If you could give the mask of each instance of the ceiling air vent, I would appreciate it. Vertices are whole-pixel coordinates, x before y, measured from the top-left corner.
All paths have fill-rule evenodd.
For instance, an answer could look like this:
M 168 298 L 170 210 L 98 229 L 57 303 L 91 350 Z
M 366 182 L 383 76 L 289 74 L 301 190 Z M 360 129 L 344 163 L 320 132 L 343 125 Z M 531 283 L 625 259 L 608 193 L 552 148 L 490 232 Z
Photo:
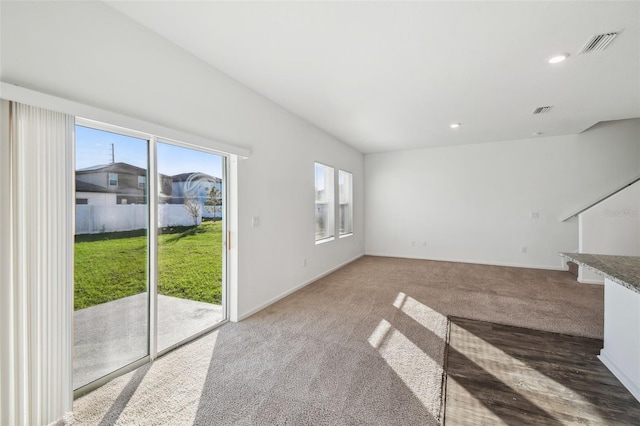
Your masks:
M 550 112 L 550 110 L 554 107 L 552 106 L 544 106 L 542 107 L 538 107 L 534 110 L 532 114 L 542 114 Z
M 613 32 L 596 35 L 587 41 L 578 53 L 578 55 L 583 54 L 604 50 L 615 38 L 620 32 Z

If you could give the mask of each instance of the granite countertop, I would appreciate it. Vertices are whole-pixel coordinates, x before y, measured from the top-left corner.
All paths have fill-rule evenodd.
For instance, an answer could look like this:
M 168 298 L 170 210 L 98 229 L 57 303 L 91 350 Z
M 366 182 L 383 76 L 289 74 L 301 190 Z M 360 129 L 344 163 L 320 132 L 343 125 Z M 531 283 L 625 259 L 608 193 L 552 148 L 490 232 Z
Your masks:
M 607 255 L 576 253 L 560 253 L 561 256 L 578 264 L 586 267 L 594 272 L 599 274 L 635 292 L 640 293 L 640 256 L 627 256 Z

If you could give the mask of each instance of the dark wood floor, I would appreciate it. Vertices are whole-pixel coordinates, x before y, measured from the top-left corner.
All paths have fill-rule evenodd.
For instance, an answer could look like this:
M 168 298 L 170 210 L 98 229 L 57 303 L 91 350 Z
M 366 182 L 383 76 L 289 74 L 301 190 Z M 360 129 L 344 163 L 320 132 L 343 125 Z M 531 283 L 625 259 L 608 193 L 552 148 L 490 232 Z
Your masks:
M 596 357 L 602 346 L 601 340 L 559 334 L 451 317 L 446 360 L 446 380 L 444 425 L 557 425 L 574 424 L 597 425 L 640 425 L 640 404 Z

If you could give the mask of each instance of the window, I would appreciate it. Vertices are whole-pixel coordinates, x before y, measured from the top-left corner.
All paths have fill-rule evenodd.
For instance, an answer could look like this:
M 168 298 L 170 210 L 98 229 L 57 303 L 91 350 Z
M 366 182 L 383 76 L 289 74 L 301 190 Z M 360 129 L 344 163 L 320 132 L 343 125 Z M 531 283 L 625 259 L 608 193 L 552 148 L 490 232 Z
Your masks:
M 346 236 L 353 233 L 353 196 L 352 192 L 353 182 L 353 175 L 347 171 L 339 170 L 339 236 Z
M 146 186 L 146 177 L 144 176 L 138 176 L 138 188 L 144 190 Z
M 334 168 L 319 163 L 315 163 L 315 238 L 316 242 L 328 241 L 334 238 L 335 230 L 334 222 L 335 218 L 334 207 Z
M 118 174 L 116 173 L 108 173 L 109 185 L 110 186 L 118 186 Z

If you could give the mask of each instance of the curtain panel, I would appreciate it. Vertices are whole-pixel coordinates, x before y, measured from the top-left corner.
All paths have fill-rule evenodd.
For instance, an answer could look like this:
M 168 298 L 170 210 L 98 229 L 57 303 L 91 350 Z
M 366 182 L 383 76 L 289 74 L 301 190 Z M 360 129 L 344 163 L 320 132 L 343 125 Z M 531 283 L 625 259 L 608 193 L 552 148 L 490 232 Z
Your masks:
M 74 117 L 14 102 L 2 101 L 0 142 L 2 191 L 0 213 L 1 248 L 0 329 L 2 338 L 0 348 L 0 424 L 23 425 L 40 425 L 55 422 L 72 411 L 72 298 L 73 248 L 72 244 L 73 150 Z

